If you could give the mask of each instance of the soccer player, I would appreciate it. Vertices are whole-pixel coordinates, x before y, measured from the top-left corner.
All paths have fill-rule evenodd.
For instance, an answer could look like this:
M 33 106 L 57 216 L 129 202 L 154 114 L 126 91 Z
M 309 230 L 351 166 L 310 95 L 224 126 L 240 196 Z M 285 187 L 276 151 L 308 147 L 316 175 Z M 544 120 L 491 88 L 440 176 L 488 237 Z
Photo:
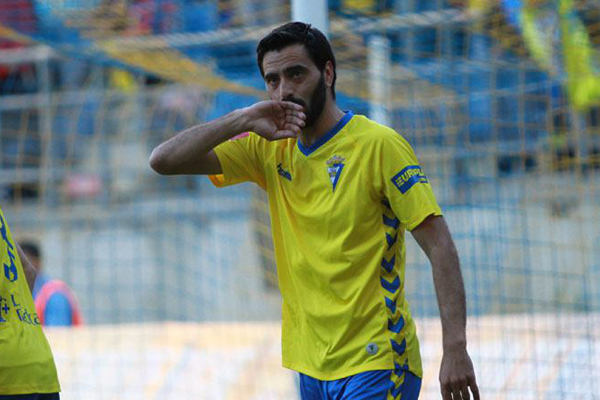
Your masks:
M 405 254 L 404 231 L 410 231 L 431 261 L 443 328 L 443 358 L 439 377 L 443 400 L 470 399 L 469 388 L 476 400 L 479 396 L 473 366 L 466 347 L 466 310 L 464 289 L 456 249 L 428 180 L 408 142 L 392 129 L 349 111 L 340 111 L 335 100 L 336 64 L 330 44 L 321 32 L 307 24 L 294 22 L 279 27 L 262 39 L 257 48 L 258 65 L 270 99 L 230 113 L 216 120 L 187 129 L 155 148 L 150 157 L 151 167 L 160 174 L 207 174 L 218 188 L 250 180 L 256 183 L 268 193 L 280 289 L 283 300 L 282 342 L 283 366 L 299 372 L 302 400 L 342 399 L 347 400 L 415 400 L 420 392 L 422 368 L 416 329 L 404 294 Z
M 35 308 L 31 293 L 35 279 L 35 270 L 19 247 L 12 238 L 11 232 L 0 208 L 0 261 L 3 273 L 0 277 L 0 400 L 58 400 L 60 389 L 56 369 L 51 351 L 40 324 Z

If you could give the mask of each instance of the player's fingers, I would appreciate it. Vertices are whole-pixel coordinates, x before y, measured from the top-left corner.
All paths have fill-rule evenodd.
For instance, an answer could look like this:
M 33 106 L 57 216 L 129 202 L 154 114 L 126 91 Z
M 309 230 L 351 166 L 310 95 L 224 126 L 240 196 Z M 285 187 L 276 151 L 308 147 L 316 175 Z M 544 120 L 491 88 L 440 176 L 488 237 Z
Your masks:
M 294 110 L 286 110 L 286 116 L 292 116 L 297 117 L 303 120 L 307 119 L 306 118 L 306 114 L 302 111 Z
M 470 396 L 468 388 L 468 380 L 467 376 L 463 376 L 455 379 L 452 385 L 453 390 L 453 394 L 459 397 L 455 397 L 455 399 L 470 400 Z
M 302 127 L 296 124 L 290 123 L 286 123 L 283 128 L 285 130 L 292 131 L 296 135 L 300 134 Z
M 450 386 L 442 385 L 441 389 L 442 399 L 445 400 L 452 400 L 452 392 L 449 387 Z
M 304 111 L 304 108 L 300 105 L 293 102 L 287 101 L 280 101 L 279 104 L 285 109 L 287 109 L 297 111 Z
M 462 398 L 461 391 L 459 388 L 454 388 L 452 391 L 453 400 L 465 400 Z
M 300 127 L 304 127 L 305 125 L 305 121 L 302 119 L 298 117 L 290 115 L 289 115 L 287 116 L 286 117 L 286 123 L 296 125 Z
M 286 107 L 283 106 L 282 102 L 273 102 L 271 103 L 271 107 L 270 109 L 273 114 L 279 118 L 285 115 L 287 111 Z
M 285 107 L 284 102 L 278 101 L 273 103 L 272 113 L 274 113 L 272 115 L 276 120 L 283 121 L 287 118 L 287 116 L 293 113 L 300 112 L 290 108 Z
M 303 121 L 307 120 L 306 119 L 306 115 L 304 112 L 295 110 L 286 110 L 285 114 L 285 118 L 286 122 Z
M 473 395 L 474 400 L 480 400 L 480 396 L 478 386 L 475 378 L 474 376 L 469 378 L 469 382 L 468 384 L 470 388 Z

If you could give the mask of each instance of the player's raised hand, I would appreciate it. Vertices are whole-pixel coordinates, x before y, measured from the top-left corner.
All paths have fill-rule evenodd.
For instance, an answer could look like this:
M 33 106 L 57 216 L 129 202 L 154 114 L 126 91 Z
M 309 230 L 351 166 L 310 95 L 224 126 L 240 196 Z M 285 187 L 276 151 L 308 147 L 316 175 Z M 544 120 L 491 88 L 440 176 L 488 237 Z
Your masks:
M 276 140 L 294 137 L 298 136 L 305 125 L 306 116 L 304 112 L 303 107 L 293 102 L 269 100 L 256 103 L 249 107 L 243 109 L 246 118 L 248 122 L 249 130 L 269 140 Z
M 476 381 L 473 365 L 466 349 L 457 349 L 459 350 L 444 351 L 439 377 L 441 386 L 441 391 L 443 400 L 470 400 L 469 389 L 473 395 L 473 400 L 480 400 L 480 396 L 478 387 Z

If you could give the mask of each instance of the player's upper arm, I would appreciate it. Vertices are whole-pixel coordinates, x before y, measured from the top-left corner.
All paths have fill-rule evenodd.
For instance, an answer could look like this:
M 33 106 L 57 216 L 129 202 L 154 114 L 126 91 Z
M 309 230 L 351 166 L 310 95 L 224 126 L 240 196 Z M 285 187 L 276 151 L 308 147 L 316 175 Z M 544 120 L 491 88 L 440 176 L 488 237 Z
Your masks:
M 37 271 L 31 263 L 24 252 L 19 245 L 15 242 L 20 261 L 24 271 L 29 288 L 33 292 L 34 283 L 37 275 Z
M 191 169 L 193 170 L 189 172 L 184 172 L 187 174 L 201 174 L 205 175 L 220 174 L 222 173 L 222 167 L 220 162 L 214 150 L 210 150 L 206 155 L 199 157 L 197 161 Z
M 444 251 L 456 251 L 451 235 L 444 218 L 441 216 L 430 215 L 423 220 L 420 224 L 411 231 L 412 235 L 428 257 L 437 249 L 441 249 Z

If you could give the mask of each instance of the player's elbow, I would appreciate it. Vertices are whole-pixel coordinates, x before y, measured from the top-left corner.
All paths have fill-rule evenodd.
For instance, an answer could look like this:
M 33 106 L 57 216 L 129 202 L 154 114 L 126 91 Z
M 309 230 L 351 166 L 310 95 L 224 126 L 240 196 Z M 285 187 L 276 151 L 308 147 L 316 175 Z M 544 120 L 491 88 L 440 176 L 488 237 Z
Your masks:
M 167 156 L 164 151 L 161 151 L 160 146 L 154 149 L 151 154 L 149 160 L 149 164 L 152 169 L 159 174 L 164 175 L 170 175 L 174 173 L 174 169 L 172 164 Z

